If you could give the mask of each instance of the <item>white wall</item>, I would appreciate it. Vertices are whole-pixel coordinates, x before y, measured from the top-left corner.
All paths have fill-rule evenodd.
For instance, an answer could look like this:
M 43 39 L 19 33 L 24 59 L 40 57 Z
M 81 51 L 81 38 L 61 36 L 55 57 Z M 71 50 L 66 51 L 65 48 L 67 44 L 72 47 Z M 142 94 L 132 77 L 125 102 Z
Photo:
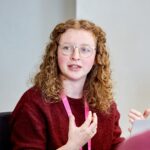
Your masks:
M 77 10 L 76 12 L 77 18 L 85 18 L 93 21 L 103 27 L 103 28 L 107 34 L 108 45 L 111 57 L 111 65 L 113 74 L 114 84 L 115 91 L 114 89 L 115 98 L 118 104 L 119 109 L 121 114 L 121 126 L 123 130 L 123 136 L 129 136 L 127 129 L 129 126 L 128 119 L 127 115 L 130 108 L 135 108 L 141 111 L 150 106 L 150 15 L 149 17 L 150 11 L 149 7 L 150 5 L 150 1 L 146 0 L 145 1 L 139 0 L 117 0 L 113 1 L 105 0 L 94 0 L 90 1 L 84 0 L 77 0 Z
M 20 97 L 30 85 L 30 79 L 32 76 L 39 63 L 49 37 L 49 34 L 55 25 L 59 22 L 66 19 L 75 17 L 75 0 L 14 0 L 12 1 L 8 0 L 0 0 L 0 61 L 0 112 L 5 111 L 10 111 L 14 108 Z

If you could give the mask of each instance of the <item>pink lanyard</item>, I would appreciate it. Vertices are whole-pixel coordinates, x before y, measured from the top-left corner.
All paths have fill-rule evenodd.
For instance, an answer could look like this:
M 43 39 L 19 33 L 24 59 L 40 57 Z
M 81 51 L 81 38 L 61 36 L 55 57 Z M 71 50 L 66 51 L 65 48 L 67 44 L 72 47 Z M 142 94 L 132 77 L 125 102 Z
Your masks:
M 71 110 L 70 105 L 67 98 L 65 94 L 61 94 L 61 98 L 65 108 L 68 115 L 68 116 L 72 115 L 72 111 Z M 84 105 L 85 111 L 85 118 L 87 118 L 89 110 L 89 107 L 86 100 L 85 101 L 85 107 Z M 91 140 L 89 140 L 88 143 L 88 150 L 91 150 Z M 82 150 L 82 148 L 79 149 Z

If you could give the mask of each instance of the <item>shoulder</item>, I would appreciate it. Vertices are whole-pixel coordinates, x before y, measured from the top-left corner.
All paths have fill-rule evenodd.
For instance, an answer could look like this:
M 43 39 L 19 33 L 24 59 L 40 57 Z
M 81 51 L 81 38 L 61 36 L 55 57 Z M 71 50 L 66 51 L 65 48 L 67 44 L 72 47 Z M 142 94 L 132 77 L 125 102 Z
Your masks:
M 42 93 L 40 89 L 34 86 L 28 89 L 28 90 L 23 93 L 22 97 L 23 97 L 32 96 L 30 97 L 35 96 L 42 96 Z
M 18 112 L 25 110 L 23 109 L 27 109 L 34 108 L 36 105 L 36 107 L 41 105 L 42 102 L 43 104 L 42 92 L 40 91 L 41 90 L 35 87 L 31 87 L 31 88 L 24 92 L 23 94 L 16 105 L 15 109 L 14 109 L 13 113 L 20 113 Z
M 24 122 L 25 120 L 29 120 L 30 122 L 34 122 L 36 119 L 36 122 L 42 123 L 44 120 L 48 118 L 48 115 L 50 111 L 52 111 L 50 106 L 49 103 L 46 102 L 42 95 L 42 93 L 39 88 L 33 87 L 24 92 L 17 104 L 12 113 L 10 121 L 12 127 L 13 125 L 19 122 L 19 123 L 23 121 Z
M 111 104 L 110 109 L 111 112 L 115 112 L 118 111 L 117 104 L 114 100 L 113 100 Z
M 118 110 L 117 105 L 115 101 L 112 101 L 111 105 L 110 106 L 110 107 L 107 112 L 102 112 L 98 110 L 96 110 L 96 112 L 98 116 L 99 117 L 105 120 L 111 121 L 110 120 L 112 121 L 113 119 L 114 121 L 119 119 L 120 118 L 120 114 Z
M 114 117 L 118 119 L 120 118 L 120 114 L 118 110 L 117 103 L 114 101 L 113 100 L 110 108 L 110 114 Z
M 111 103 L 109 108 L 106 113 L 104 112 L 103 112 L 96 110 L 100 113 L 106 115 L 112 115 L 118 113 L 117 103 L 113 100 Z
M 25 102 L 24 101 L 28 102 L 29 100 L 30 103 L 39 100 L 37 99 L 42 99 L 42 93 L 40 89 L 34 86 L 35 87 L 32 87 L 25 92 L 23 94 L 20 99 L 21 102 Z

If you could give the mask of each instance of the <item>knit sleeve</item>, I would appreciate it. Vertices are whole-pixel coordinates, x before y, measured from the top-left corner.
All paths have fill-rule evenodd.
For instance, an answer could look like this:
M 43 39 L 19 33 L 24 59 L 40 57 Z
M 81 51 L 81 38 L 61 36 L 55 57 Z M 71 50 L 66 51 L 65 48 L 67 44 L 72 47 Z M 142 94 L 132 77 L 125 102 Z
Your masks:
M 44 120 L 42 116 L 39 107 L 37 106 L 41 104 L 39 104 L 34 102 L 35 97 L 30 93 L 30 95 L 28 92 L 23 95 L 15 109 L 12 114 L 11 123 L 11 138 L 13 150 L 42 150 L 46 149 L 46 133 L 44 125 Z
M 119 112 L 118 112 L 116 104 L 114 106 L 114 115 L 115 113 L 114 119 L 114 123 L 113 138 L 112 143 L 111 150 L 117 150 L 117 148 L 119 145 L 120 144 L 125 140 L 123 139 L 125 138 L 121 137 L 121 134 L 122 132 L 119 124 L 120 114 Z

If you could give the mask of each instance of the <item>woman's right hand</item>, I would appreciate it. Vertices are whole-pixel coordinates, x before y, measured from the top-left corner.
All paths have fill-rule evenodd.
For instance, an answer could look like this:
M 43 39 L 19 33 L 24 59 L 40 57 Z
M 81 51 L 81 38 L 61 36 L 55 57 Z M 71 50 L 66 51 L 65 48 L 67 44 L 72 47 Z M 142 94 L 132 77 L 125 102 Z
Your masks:
M 79 127 L 76 126 L 75 119 L 73 115 L 72 114 L 69 118 L 69 127 L 68 140 L 67 144 L 71 146 L 71 149 L 75 148 L 75 150 L 78 150 L 84 145 L 96 134 L 97 130 L 97 117 L 96 113 L 91 114 L 93 113 L 90 111 L 89 110 L 88 116 L 84 123 Z
M 69 126 L 68 139 L 67 143 L 63 146 L 57 149 L 58 150 L 78 150 L 83 146 L 96 134 L 97 130 L 97 117 L 96 113 L 91 114 L 93 113 L 90 110 L 87 117 L 87 118 L 83 124 L 79 127 L 76 126 L 75 119 L 73 115 L 70 115 L 69 118 Z

